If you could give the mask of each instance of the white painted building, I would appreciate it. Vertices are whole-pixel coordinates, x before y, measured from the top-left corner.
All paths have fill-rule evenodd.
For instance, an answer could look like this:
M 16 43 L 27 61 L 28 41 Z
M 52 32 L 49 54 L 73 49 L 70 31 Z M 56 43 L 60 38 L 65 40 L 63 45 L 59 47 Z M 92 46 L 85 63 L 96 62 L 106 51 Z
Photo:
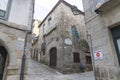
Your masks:
M 32 6 L 33 2 L 32 4 L 31 0 L 4 0 L 0 1 L 0 18 L 8 21 L 9 22 L 15 23 L 21 25 L 27 26 L 31 26 L 31 22 L 30 19 L 32 19 L 33 12 L 32 8 L 33 10 L 33 4 Z
M 22 71 L 23 70 L 22 63 L 23 62 L 22 59 L 24 53 L 29 53 L 30 51 L 29 46 L 31 46 L 30 39 L 31 25 L 33 20 L 34 4 L 34 0 L 0 0 L 0 57 L 1 62 L 0 65 L 0 80 L 19 80 L 21 76 L 20 74 L 22 74 L 24 75 Z M 27 66 L 24 67 L 26 67 L 25 74 L 27 71 Z

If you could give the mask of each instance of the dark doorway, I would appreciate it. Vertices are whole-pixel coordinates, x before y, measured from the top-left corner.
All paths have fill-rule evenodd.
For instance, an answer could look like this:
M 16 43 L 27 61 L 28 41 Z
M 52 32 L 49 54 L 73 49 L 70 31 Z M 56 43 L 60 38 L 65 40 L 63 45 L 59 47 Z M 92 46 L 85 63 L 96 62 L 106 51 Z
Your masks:
M 2 80 L 4 71 L 5 64 L 7 55 L 7 52 L 5 48 L 1 46 L 0 47 L 0 80 Z
M 118 58 L 119 66 L 120 64 L 120 26 L 118 26 L 116 27 L 111 29 L 112 35 L 113 35 L 113 39 L 116 51 Z
M 56 48 L 52 48 L 51 50 L 50 48 L 50 67 L 56 67 L 57 61 L 57 49 Z

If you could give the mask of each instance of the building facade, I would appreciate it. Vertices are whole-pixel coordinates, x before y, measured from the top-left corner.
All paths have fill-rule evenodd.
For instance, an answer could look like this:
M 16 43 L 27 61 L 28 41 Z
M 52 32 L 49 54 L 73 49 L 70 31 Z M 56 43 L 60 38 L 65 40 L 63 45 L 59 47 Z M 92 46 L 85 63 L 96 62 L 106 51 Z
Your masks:
M 21 70 L 22 58 L 24 53 L 29 53 L 29 50 L 27 46 L 31 46 L 30 41 L 30 37 L 29 32 L 31 31 L 31 27 L 33 16 L 33 11 L 34 1 L 32 0 L 1 0 L 0 3 L 0 80 L 19 80 L 20 78 Z
M 35 37 L 32 43 L 31 58 L 35 60 L 40 61 L 40 52 L 41 52 L 38 45 L 40 44 L 38 43 L 39 41 L 38 42 L 39 36 L 38 36 L 36 37 Z
M 33 31 L 33 35 L 34 33 L 36 38 L 39 34 L 39 30 L 38 25 L 42 22 L 40 20 L 34 19 L 32 33 Z
M 91 49 L 92 54 L 94 55 L 93 58 L 94 65 L 94 69 L 96 80 L 120 80 L 120 46 L 120 1 L 118 0 L 83 0 L 83 2 L 85 13 L 85 20 L 86 28 L 88 32 L 89 37 L 91 37 L 91 40 L 89 39 L 90 44 L 92 44 Z
M 79 10 L 77 10 L 78 15 L 74 15 L 71 9 L 73 6 L 63 0 L 59 0 L 59 1 L 49 13 L 46 17 L 41 23 L 39 26 L 40 33 L 39 36 L 39 41 L 38 43 L 42 45 L 38 48 L 41 49 L 41 58 L 40 56 L 41 62 L 42 62 L 50 66 L 51 67 L 59 69 L 64 72 L 65 71 L 80 71 L 80 64 L 83 65 L 87 66 L 88 63 L 89 68 L 87 67 L 88 69 L 92 69 L 90 68 L 91 64 L 90 59 L 91 58 L 89 53 L 86 53 L 89 51 L 88 47 L 86 40 L 86 31 L 84 23 L 84 13 Z M 87 61 L 86 59 L 87 56 Z

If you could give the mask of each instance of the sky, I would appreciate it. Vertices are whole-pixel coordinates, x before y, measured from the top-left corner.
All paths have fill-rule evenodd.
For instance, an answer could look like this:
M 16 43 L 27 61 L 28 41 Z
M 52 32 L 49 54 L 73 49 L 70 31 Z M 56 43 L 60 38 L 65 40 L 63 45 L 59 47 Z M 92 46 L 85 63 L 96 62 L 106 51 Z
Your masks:
M 42 21 L 47 15 L 55 5 L 58 1 L 59 0 L 35 0 L 35 8 L 34 19 L 37 19 Z M 64 0 L 67 2 L 73 5 L 76 5 L 78 8 L 79 9 L 82 11 L 83 11 L 82 0 Z

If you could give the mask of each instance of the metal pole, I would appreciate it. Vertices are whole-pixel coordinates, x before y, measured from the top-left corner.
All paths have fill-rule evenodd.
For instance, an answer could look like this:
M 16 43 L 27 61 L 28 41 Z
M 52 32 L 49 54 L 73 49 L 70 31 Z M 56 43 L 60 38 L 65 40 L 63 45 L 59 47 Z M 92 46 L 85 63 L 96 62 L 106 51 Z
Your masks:
M 24 49 L 23 54 L 21 67 L 20 80 L 24 80 L 24 74 L 25 68 L 26 56 L 26 49 L 27 41 L 27 37 L 30 32 L 31 31 L 27 31 L 26 33 L 24 45 Z
M 24 74 L 25 68 L 26 56 L 24 53 L 22 59 L 21 69 L 20 80 L 24 80 Z

